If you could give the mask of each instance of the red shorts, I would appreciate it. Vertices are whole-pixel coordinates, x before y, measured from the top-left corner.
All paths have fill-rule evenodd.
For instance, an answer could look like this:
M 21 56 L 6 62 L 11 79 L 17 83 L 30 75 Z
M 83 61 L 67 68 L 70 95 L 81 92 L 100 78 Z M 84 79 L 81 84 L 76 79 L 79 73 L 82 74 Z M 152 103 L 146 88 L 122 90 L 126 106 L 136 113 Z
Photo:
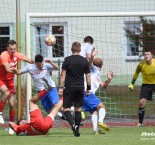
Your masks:
M 30 123 L 32 127 L 41 132 L 46 133 L 47 133 L 50 128 L 52 128 L 53 124 L 53 121 L 51 117 L 50 116 L 46 116 L 45 118 L 42 117 L 42 113 L 41 113 L 40 109 L 37 109 L 31 112 L 30 113 Z
M 0 80 L 0 87 L 4 85 L 9 89 L 10 93 L 11 94 L 15 94 L 17 92 L 15 90 L 14 79 L 10 79 L 12 80 L 2 80 L 4 81 Z

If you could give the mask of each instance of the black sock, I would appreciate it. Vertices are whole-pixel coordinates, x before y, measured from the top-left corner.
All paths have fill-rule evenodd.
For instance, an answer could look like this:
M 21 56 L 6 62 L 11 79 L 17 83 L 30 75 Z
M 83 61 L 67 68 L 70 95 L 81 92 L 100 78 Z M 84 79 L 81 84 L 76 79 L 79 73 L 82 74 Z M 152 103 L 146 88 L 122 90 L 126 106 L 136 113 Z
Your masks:
M 75 125 L 79 126 L 81 122 L 82 118 L 81 117 L 81 111 L 75 111 Z
M 142 125 L 144 117 L 145 113 L 145 107 L 141 108 L 139 108 L 139 123 L 141 123 Z
M 65 111 L 64 114 L 66 118 L 66 119 L 69 123 L 71 126 L 72 128 L 73 124 L 73 118 L 70 111 Z

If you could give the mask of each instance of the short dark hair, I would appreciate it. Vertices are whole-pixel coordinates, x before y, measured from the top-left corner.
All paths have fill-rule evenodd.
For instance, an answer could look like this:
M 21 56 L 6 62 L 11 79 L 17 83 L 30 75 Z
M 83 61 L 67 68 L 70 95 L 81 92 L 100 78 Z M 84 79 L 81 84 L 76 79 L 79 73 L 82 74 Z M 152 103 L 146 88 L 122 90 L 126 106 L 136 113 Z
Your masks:
M 153 53 L 152 50 L 153 49 L 144 49 L 144 54 L 145 52 L 149 52 Z
M 143 52 L 143 56 L 145 52 L 150 52 L 153 56 L 153 58 L 155 54 L 155 50 L 152 48 L 153 49 L 147 48 L 149 49 L 144 49 Z
M 41 54 L 37 54 L 35 57 L 35 61 L 36 63 L 38 62 L 42 63 L 40 62 L 43 62 L 43 56 Z
M 94 40 L 91 36 L 86 36 L 84 39 L 85 44 L 86 42 L 90 42 L 92 45 Z
M 74 42 L 72 45 L 71 51 L 74 53 L 75 52 L 80 52 L 81 50 L 81 46 L 80 42 Z
M 16 44 L 16 41 L 12 40 L 9 40 L 7 43 L 6 47 L 9 47 L 7 46 L 12 45 Z

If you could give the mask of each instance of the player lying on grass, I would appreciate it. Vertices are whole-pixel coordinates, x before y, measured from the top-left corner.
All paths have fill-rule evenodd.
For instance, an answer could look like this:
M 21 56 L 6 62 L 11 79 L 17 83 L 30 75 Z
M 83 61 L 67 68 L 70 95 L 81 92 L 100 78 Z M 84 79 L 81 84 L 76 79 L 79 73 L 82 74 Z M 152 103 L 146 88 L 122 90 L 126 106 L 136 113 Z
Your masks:
M 29 102 L 30 116 L 30 123 L 26 123 L 28 122 L 25 120 L 21 120 L 18 125 L 13 122 L 9 122 L 9 126 L 16 132 L 16 135 L 43 135 L 47 134 L 50 129 L 51 128 L 52 128 L 54 123 L 54 119 L 56 116 L 58 112 L 62 107 L 63 102 L 61 98 L 56 106 L 54 106 L 51 112 L 44 118 L 42 116 L 41 111 L 37 105 L 33 103 L 34 102 L 34 97 L 32 103 L 32 99 L 31 98 Z M 36 101 L 37 103 L 37 100 Z
M 54 82 L 51 78 L 50 74 L 52 69 L 57 70 L 58 70 L 58 65 L 53 62 L 50 60 L 44 60 L 42 55 L 39 54 L 35 56 L 35 63 L 27 66 L 23 68 L 20 70 L 13 69 L 14 73 L 18 75 L 26 73 L 29 73 L 31 76 L 34 82 L 35 87 L 38 93 L 32 98 L 40 98 L 38 99 L 40 99 L 43 106 L 47 113 L 48 113 L 51 111 L 52 107 L 56 105 L 57 104 L 59 100 L 59 96 L 57 92 L 56 86 Z M 34 99 L 34 103 L 35 103 L 35 99 Z
M 105 89 L 109 84 L 110 82 L 115 76 L 110 70 L 107 75 L 108 79 L 104 82 L 101 82 L 100 73 L 100 71 L 103 65 L 102 59 L 98 58 L 93 59 L 96 54 L 96 52 L 95 47 L 92 51 L 90 60 L 89 61 L 90 66 L 91 84 L 91 92 L 89 96 L 85 93 L 84 98 L 84 103 L 83 110 L 85 111 L 89 111 L 92 115 L 92 122 L 93 126 L 94 134 L 98 134 L 99 131 L 98 127 L 105 129 L 107 131 L 111 130 L 110 129 L 107 125 L 103 123 L 106 113 L 104 104 L 101 101 L 95 94 L 95 93 L 99 87 L 101 87 Z

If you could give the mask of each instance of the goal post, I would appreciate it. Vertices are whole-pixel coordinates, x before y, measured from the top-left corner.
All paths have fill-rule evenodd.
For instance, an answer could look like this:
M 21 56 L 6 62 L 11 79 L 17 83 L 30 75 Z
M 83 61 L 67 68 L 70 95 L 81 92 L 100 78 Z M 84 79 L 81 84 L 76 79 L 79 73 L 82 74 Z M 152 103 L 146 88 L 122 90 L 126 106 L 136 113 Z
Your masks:
M 101 57 L 105 62 L 105 70 L 102 71 L 102 73 L 106 74 L 108 70 L 112 70 L 117 76 L 111 83 L 109 87 L 106 91 L 102 91 L 98 90 L 98 94 L 106 105 L 107 104 L 107 109 L 109 113 L 109 118 L 113 117 L 118 118 L 116 117 L 134 119 L 136 113 L 132 114 L 138 108 L 137 103 L 133 104 L 134 101 L 138 101 L 133 97 L 138 96 L 139 91 L 139 87 L 141 83 L 141 80 L 138 81 L 137 86 L 137 90 L 136 94 L 131 93 L 127 91 L 127 86 L 130 82 L 136 66 L 141 58 L 138 51 L 141 51 L 141 48 L 135 47 L 131 42 L 129 43 L 128 39 L 123 36 L 125 34 L 124 27 L 120 18 L 123 18 L 129 22 L 125 25 L 130 27 L 135 30 L 137 26 L 141 27 L 137 21 L 137 17 L 143 16 L 144 17 L 153 17 L 153 22 L 155 19 L 155 12 L 77 12 L 69 13 L 26 13 L 26 53 L 27 57 L 31 58 L 33 49 L 31 46 L 32 37 L 33 33 L 31 27 L 32 23 L 36 23 L 37 22 L 41 24 L 45 23 L 42 29 L 47 29 L 45 30 L 48 34 L 48 31 L 51 32 L 51 23 L 60 23 L 64 24 L 64 21 L 60 19 L 69 19 L 68 23 L 70 23 L 66 30 L 70 31 L 74 29 L 74 34 L 63 34 L 68 36 L 67 40 L 71 42 L 67 47 L 71 45 L 72 41 L 78 41 L 82 42 L 83 37 L 87 35 L 92 35 L 95 41 L 95 46 L 98 51 L 99 47 L 99 52 L 96 57 Z M 27 75 L 27 114 L 29 114 L 29 100 L 32 96 L 32 86 L 31 79 L 30 75 Z M 99 18 L 106 18 L 101 21 L 99 26 L 98 24 Z M 127 102 L 129 96 L 132 96 L 132 101 Z M 79 25 L 83 25 L 83 28 L 81 30 Z M 127 50 L 128 47 L 132 47 L 130 51 Z M 88 18 L 94 18 L 93 22 Z M 50 27 L 46 28 L 47 22 Z M 93 23 L 93 25 L 89 24 L 86 25 L 86 23 Z M 39 27 L 38 23 L 35 27 Z M 88 29 L 86 33 L 84 29 Z M 66 56 L 70 54 L 68 51 Z M 28 121 L 29 119 L 29 115 L 27 115 Z M 103 80 L 106 79 L 104 75 Z M 66 39 L 64 37 L 63 41 Z M 55 19 L 54 21 L 51 19 Z M 121 105 L 121 107 L 117 106 Z M 83 20 L 86 19 L 86 21 Z M 58 37 L 56 33 L 57 38 Z

